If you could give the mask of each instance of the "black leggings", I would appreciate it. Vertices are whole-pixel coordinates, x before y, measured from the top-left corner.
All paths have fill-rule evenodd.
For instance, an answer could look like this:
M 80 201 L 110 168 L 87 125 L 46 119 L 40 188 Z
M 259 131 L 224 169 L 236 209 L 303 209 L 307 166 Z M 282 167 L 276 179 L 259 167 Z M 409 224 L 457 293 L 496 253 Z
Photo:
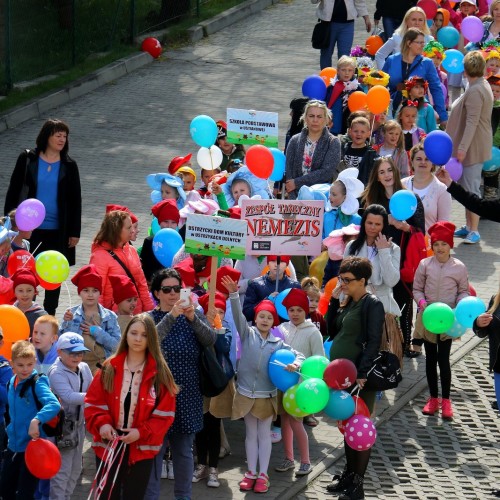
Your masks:
M 33 499 L 39 480 L 29 472 L 25 462 L 25 452 L 16 452 L 6 449 L 4 457 L 0 488 L 0 496 L 5 500 Z
M 411 342 L 413 313 L 413 299 L 411 291 L 412 285 L 411 283 L 404 283 L 400 280 L 393 288 L 393 296 L 402 312 L 400 319 L 400 324 L 403 336 L 405 349 L 409 347 Z
M 437 343 L 432 343 L 424 340 L 426 360 L 426 374 L 431 398 L 438 398 L 438 380 L 437 365 L 439 367 L 441 382 L 442 398 L 449 399 L 451 386 L 451 376 L 450 355 L 452 343 L 452 339 L 445 340 L 441 340 L 439 335 L 437 335 Z
M 198 460 L 198 464 L 205 465 L 208 463 L 209 467 L 217 468 L 221 444 L 220 431 L 220 425 L 221 419 L 213 416 L 207 411 L 204 415 L 204 422 L 203 429 L 197 433 L 195 438 Z

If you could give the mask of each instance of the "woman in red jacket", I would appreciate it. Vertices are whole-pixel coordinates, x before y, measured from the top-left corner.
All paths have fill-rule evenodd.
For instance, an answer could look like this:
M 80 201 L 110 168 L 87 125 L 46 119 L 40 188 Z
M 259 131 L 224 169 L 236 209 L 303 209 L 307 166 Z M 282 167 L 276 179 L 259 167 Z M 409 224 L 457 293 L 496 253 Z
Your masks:
M 109 280 L 109 275 L 124 275 L 129 277 L 136 286 L 139 298 L 134 314 L 152 310 L 155 305 L 150 295 L 137 251 L 129 242 L 133 232 L 132 220 L 129 213 L 119 210 L 114 210 L 106 213 L 92 246 L 90 264 L 94 264 L 103 281 L 103 289 L 99 300 L 104 308 L 116 310 L 117 306 L 113 301 L 113 293 L 111 284 Z
M 173 422 L 175 414 L 175 395 L 178 390 L 171 373 L 160 351 L 158 336 L 154 323 L 149 315 L 141 314 L 133 317 L 123 334 L 116 353 L 105 361 L 103 368 L 96 375 L 87 392 L 85 399 L 85 417 L 87 429 L 93 436 L 93 447 L 97 457 L 98 474 L 96 483 L 97 493 L 100 498 L 125 499 L 133 500 L 144 497 L 150 474 L 154 456 L 160 451 L 165 435 Z M 110 458 L 111 450 L 114 450 L 114 458 Z

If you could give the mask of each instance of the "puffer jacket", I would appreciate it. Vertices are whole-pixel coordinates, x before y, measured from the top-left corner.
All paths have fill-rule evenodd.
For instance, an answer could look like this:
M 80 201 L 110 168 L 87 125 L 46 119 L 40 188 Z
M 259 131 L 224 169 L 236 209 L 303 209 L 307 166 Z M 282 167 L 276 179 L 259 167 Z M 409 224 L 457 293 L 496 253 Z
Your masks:
M 104 242 L 100 244 L 93 243 L 91 250 L 91 255 L 89 263 L 96 266 L 98 274 L 102 277 L 103 283 L 103 288 L 100 296 L 99 301 L 106 309 L 116 310 L 118 305 L 114 304 L 112 287 L 109 280 L 109 275 L 126 275 L 123 267 L 108 253 L 111 249 L 128 269 L 135 280 L 139 297 L 134 314 L 152 310 L 155 306 L 149 293 L 148 287 L 137 251 L 133 246 L 127 243 L 121 248 L 112 249 L 108 243 Z

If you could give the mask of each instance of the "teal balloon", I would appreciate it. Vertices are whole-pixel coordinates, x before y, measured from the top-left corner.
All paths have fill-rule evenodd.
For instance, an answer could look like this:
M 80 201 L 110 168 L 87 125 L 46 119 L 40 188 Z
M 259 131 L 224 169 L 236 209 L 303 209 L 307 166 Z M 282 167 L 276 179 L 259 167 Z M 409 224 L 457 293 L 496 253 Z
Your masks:
M 287 365 L 293 363 L 295 360 L 295 356 L 292 351 L 285 349 L 279 349 L 273 353 L 269 359 L 268 370 L 268 374 L 271 381 L 277 388 L 283 392 L 295 385 L 299 382 L 299 372 L 288 372 L 283 365 Z
M 308 414 L 315 413 L 322 411 L 328 403 L 329 397 L 329 389 L 325 382 L 318 378 L 310 378 L 310 379 L 303 381 L 299 386 L 296 393 L 297 401 L 297 406 L 304 412 Z
M 468 328 L 472 328 L 474 321 L 478 316 L 486 311 L 486 307 L 484 303 L 478 297 L 474 297 L 470 296 L 463 299 L 458 303 L 455 309 L 455 315 L 456 319 L 463 327 Z
M 198 146 L 209 148 L 215 144 L 218 131 L 216 123 L 212 118 L 206 115 L 199 115 L 192 120 L 190 126 L 190 133 L 193 140 Z
M 159 224 L 158 220 L 155 216 L 152 220 L 151 225 L 151 234 L 154 236 L 161 228 Z
M 453 326 L 446 333 L 447 336 L 454 338 L 458 338 L 465 334 L 467 330 L 467 328 L 462 325 L 455 319 Z
M 345 420 L 354 415 L 355 409 L 355 402 L 351 395 L 345 391 L 341 390 L 330 390 L 329 400 L 323 411 L 331 418 L 337 420 Z
M 442 67 L 448 72 L 453 74 L 457 74 L 463 72 L 464 68 L 463 60 L 464 56 L 459 50 L 453 49 L 449 49 L 444 52 L 445 56 L 444 60 L 442 62 Z
M 301 367 L 300 372 L 304 379 L 311 378 L 323 378 L 323 374 L 325 370 L 329 363 L 329 359 L 323 356 L 317 355 L 308 357 L 303 363 Z
M 446 48 L 451 48 L 457 45 L 459 41 L 460 35 L 457 29 L 451 26 L 445 26 L 438 30 L 437 34 L 437 38 L 440 43 Z
M 330 350 L 332 346 L 333 342 L 333 340 L 327 340 L 329 341 L 325 341 L 324 344 L 325 355 L 329 360 L 330 358 Z
M 494 146 L 492 149 L 492 155 L 491 159 L 483 163 L 483 171 L 492 172 L 497 171 L 500 167 L 500 149 Z
M 273 170 L 269 178 L 273 181 L 280 181 L 284 178 L 285 169 L 286 157 L 284 153 L 277 148 L 271 147 L 270 150 L 272 154 L 274 159 L 274 163 Z
M 412 216 L 415 212 L 417 208 L 417 198 L 413 192 L 405 189 L 403 189 L 394 193 L 390 199 L 389 203 L 389 207 L 391 215 L 397 220 L 402 221 L 406 220 Z
M 424 327 L 430 332 L 436 334 L 442 334 L 448 332 L 453 325 L 455 318 L 453 310 L 446 304 L 440 302 L 436 302 L 427 306 L 423 313 L 422 319 Z
M 153 247 L 153 252 L 157 260 L 165 267 L 170 267 L 174 256 L 184 243 L 178 232 L 173 229 L 167 228 L 165 229 L 161 229 L 154 235 L 152 247 Z

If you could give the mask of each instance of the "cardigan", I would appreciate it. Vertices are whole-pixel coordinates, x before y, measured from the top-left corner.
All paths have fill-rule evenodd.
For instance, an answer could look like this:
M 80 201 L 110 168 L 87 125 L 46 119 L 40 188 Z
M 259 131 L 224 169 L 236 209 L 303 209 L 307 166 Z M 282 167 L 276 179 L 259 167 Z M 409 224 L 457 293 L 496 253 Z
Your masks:
M 350 21 L 354 20 L 358 17 L 369 16 L 365 0 L 343 0 L 345 4 L 347 13 L 347 20 Z M 311 4 L 319 4 L 316 10 L 316 15 L 320 20 L 331 22 L 335 1 L 336 0 L 311 0 Z

